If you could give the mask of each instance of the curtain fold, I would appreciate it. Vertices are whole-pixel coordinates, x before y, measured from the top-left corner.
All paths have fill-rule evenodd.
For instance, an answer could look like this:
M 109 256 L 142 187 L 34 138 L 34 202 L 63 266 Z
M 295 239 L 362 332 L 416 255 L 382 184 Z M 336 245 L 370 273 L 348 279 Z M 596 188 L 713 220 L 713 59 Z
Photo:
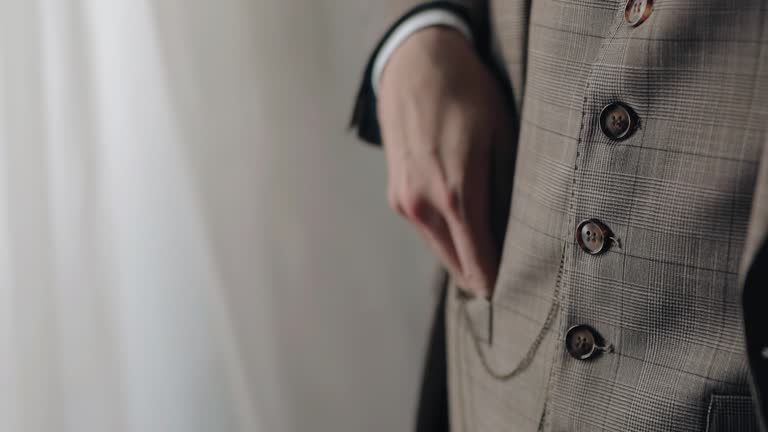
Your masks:
M 153 8 L 149 2 L 51 1 L 3 3 L 2 19 L 2 137 L 0 175 L 2 179 L 3 301 L 2 363 L 4 410 L 2 431 L 164 431 L 265 430 L 256 420 L 215 258 L 211 257 L 208 238 L 188 161 L 167 83 L 172 80 L 160 51 Z

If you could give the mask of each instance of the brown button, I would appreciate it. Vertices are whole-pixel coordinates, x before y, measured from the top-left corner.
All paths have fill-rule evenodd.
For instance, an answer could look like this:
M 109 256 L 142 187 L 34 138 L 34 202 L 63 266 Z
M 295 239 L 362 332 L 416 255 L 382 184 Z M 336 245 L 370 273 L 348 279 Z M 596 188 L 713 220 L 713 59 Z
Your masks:
M 605 135 L 614 140 L 622 140 L 630 136 L 632 132 L 635 128 L 637 123 L 636 116 L 631 108 L 620 102 L 614 102 L 603 108 L 600 117 L 600 126 Z
M 626 22 L 632 26 L 638 26 L 650 16 L 653 4 L 653 0 L 628 0 L 625 11 L 625 16 Z
M 602 223 L 595 219 L 589 219 L 581 222 L 578 226 L 576 232 L 576 240 L 580 247 L 585 251 L 591 254 L 595 255 L 607 250 L 611 240 L 610 230 Z
M 598 336 L 592 328 L 586 325 L 577 325 L 572 327 L 567 331 L 565 339 L 566 348 L 571 356 L 579 360 L 586 360 L 592 358 L 602 350 L 598 342 Z

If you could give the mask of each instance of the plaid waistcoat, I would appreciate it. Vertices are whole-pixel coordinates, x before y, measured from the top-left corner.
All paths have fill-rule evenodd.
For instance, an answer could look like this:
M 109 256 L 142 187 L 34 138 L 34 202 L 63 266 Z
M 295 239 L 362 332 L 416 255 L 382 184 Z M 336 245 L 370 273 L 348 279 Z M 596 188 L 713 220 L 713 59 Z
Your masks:
M 515 162 L 508 167 L 514 179 L 499 277 L 491 301 L 463 298 L 455 286 L 450 287 L 446 310 L 451 428 L 455 431 L 757 431 L 756 394 L 750 392 L 750 368 L 746 351 L 741 299 L 744 275 L 766 233 L 768 190 L 765 146 L 768 117 L 768 4 L 761 0 L 644 0 L 649 11 L 639 24 L 628 22 L 627 0 L 495 0 L 490 2 L 461 0 L 480 24 L 488 13 L 496 46 L 507 72 L 519 118 Z M 596 219 L 607 229 L 606 252 L 591 255 L 578 244 L 580 221 Z M 605 131 L 604 107 L 619 102 L 630 111 L 633 127 L 621 141 Z M 583 359 L 572 356 L 570 328 L 587 325 L 595 338 L 596 355 Z

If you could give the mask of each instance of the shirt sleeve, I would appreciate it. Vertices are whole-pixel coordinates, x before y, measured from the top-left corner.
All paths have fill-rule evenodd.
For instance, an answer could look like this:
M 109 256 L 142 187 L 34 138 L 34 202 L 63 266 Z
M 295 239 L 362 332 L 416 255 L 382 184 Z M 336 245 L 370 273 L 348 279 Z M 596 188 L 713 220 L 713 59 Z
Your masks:
M 488 29 L 484 21 L 472 20 L 471 10 L 465 3 L 452 0 L 430 0 L 420 3 L 402 16 L 392 25 L 379 42 L 367 62 L 356 98 L 349 127 L 355 131 L 360 139 L 374 145 L 381 145 L 381 133 L 378 121 L 375 82 L 377 86 L 387 62 L 396 49 L 413 33 L 430 26 L 446 26 L 455 28 L 469 37 L 478 54 L 484 61 L 489 58 Z
M 434 8 L 422 11 L 413 15 L 398 25 L 386 39 L 375 57 L 370 78 L 374 92 L 378 94 L 378 85 L 385 67 L 388 61 L 400 45 L 409 37 L 419 31 L 426 28 L 436 26 L 442 26 L 452 28 L 458 31 L 472 43 L 472 33 L 465 19 L 461 17 L 451 10 L 439 8 Z

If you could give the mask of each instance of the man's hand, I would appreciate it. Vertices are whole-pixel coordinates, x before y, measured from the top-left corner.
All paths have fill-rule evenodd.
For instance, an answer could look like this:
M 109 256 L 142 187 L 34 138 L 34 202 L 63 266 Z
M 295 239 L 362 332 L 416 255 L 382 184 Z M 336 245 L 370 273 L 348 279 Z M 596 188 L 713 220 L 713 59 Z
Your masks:
M 400 46 L 390 59 L 379 82 L 378 109 L 383 141 L 388 164 L 388 198 L 391 207 L 415 226 L 424 239 L 464 289 L 478 296 L 490 297 L 498 272 L 498 254 L 491 236 L 489 212 L 489 174 L 491 167 L 490 157 L 494 146 L 508 146 L 511 132 L 506 109 L 498 83 L 478 58 L 469 42 L 456 30 L 434 27 L 416 33 Z

